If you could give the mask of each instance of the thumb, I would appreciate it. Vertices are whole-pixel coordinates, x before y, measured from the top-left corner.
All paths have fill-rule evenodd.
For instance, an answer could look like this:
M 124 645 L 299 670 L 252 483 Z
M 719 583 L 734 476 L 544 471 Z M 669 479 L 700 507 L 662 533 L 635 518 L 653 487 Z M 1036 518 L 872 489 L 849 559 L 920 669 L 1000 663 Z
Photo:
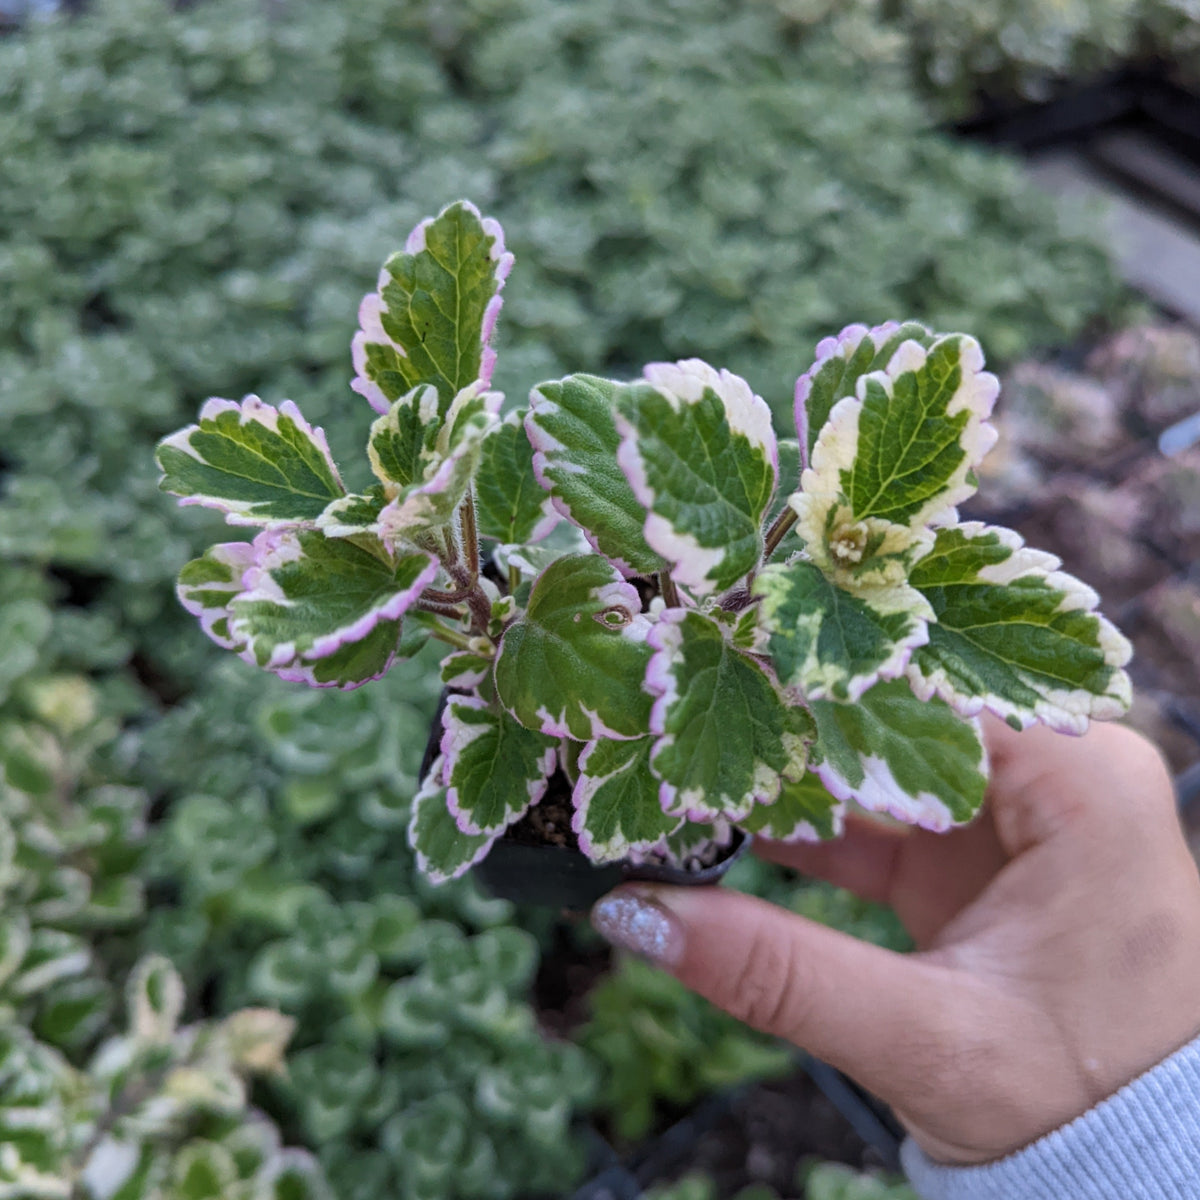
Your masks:
M 641 884 L 622 887 L 596 903 L 591 922 L 606 939 L 654 962 L 699 994 L 747 1024 L 802 1047 L 856 1078 L 859 1082 L 893 1104 L 904 1102 L 915 1078 L 928 1071 L 935 1047 L 951 1048 L 955 1028 L 962 1029 L 964 1015 L 954 996 L 964 990 L 961 977 L 947 968 L 871 945 L 747 895 L 713 887 L 679 888 Z

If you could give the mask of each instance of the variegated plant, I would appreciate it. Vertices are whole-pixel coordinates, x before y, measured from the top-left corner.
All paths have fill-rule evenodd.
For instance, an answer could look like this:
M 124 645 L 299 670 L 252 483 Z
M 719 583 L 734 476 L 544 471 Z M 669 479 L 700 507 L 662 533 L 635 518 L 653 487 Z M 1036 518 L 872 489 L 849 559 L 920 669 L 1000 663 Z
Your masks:
M 908 324 L 851 327 L 823 342 L 795 388 L 796 439 L 776 439 L 768 406 L 742 378 L 696 360 L 651 365 L 628 383 L 580 373 L 534 387 L 528 408 L 501 415 L 501 396 L 489 388 L 495 355 L 490 343 L 510 262 L 499 226 L 462 201 L 418 226 L 361 305 L 353 387 L 377 412 L 366 448 L 375 483 L 358 494 L 347 491 L 323 436 L 288 402 L 209 400 L 195 424 L 160 444 L 163 489 L 260 531 L 254 539 L 217 545 L 182 569 L 178 596 L 214 641 L 284 678 L 317 686 L 358 687 L 435 637 L 451 648 L 440 669 L 448 692 L 438 757 L 414 798 L 410 834 L 422 865 L 434 879 L 460 875 L 552 788 L 570 789 L 578 847 L 595 861 L 688 854 L 701 839 L 727 840 L 731 825 L 776 839 L 836 836 L 848 802 L 939 831 L 970 819 L 982 801 L 988 768 L 977 717 L 986 708 L 1019 728 L 1038 721 L 1073 734 L 1128 707 L 1127 642 L 1096 610 L 1097 595 L 1008 530 L 957 519 L 995 434 L 988 419 L 999 388 L 973 338 Z

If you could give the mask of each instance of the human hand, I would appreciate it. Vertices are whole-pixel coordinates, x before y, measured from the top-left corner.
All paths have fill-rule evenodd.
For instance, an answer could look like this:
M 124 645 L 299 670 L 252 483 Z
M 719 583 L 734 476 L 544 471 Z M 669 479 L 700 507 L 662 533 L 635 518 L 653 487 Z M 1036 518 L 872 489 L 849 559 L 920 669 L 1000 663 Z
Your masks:
M 893 906 L 918 946 L 910 956 L 886 951 L 729 889 L 629 885 L 609 895 L 593 909 L 593 923 L 603 935 L 652 959 L 699 993 L 745 1022 L 804 1047 L 851 1075 L 889 1103 L 924 1152 L 944 1163 L 966 1165 L 1000 1158 L 1078 1116 L 1200 1033 L 1200 878 L 1177 821 L 1171 779 L 1153 746 L 1127 728 L 1096 724 L 1080 739 L 1037 728 L 1019 734 L 993 719 L 984 727 L 993 769 L 987 804 L 975 823 L 943 835 L 853 818 L 843 839 L 819 845 L 756 843 L 758 854 Z

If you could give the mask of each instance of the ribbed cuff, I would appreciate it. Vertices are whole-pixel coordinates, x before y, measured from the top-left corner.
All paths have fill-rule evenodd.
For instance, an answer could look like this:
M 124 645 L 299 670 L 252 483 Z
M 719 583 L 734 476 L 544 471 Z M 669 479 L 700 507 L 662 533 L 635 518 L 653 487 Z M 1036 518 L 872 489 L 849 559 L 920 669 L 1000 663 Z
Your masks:
M 902 1162 L 913 1187 L 924 1200 L 1196 1200 L 1200 1195 L 1200 1037 L 1077 1119 L 1005 1159 L 977 1167 L 949 1167 L 935 1163 L 909 1138 L 902 1147 Z

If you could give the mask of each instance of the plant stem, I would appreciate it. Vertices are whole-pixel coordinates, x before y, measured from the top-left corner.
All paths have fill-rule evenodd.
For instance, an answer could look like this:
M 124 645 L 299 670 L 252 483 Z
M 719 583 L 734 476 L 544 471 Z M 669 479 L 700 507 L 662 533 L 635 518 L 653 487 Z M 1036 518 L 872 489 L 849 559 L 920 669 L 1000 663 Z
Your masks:
M 770 528 L 765 539 L 763 558 L 764 562 L 769 559 L 798 518 L 798 514 L 791 507 L 785 507 Z
M 442 625 L 437 624 L 430 627 L 430 636 L 442 641 L 458 649 L 463 650 L 469 649 L 471 640 L 470 636 Z M 431 607 L 428 611 L 434 611 Z
M 661 570 L 658 576 L 661 595 L 667 607 L 672 608 L 679 607 L 680 601 L 678 591 L 668 570 Z
M 521 573 L 519 568 L 510 562 L 508 566 L 508 587 L 510 595 L 515 593 L 521 582 Z
M 472 587 L 479 576 L 479 547 L 473 495 L 473 489 L 468 489 L 461 511 L 461 523 L 463 543 L 463 551 L 470 574 L 470 580 Z

